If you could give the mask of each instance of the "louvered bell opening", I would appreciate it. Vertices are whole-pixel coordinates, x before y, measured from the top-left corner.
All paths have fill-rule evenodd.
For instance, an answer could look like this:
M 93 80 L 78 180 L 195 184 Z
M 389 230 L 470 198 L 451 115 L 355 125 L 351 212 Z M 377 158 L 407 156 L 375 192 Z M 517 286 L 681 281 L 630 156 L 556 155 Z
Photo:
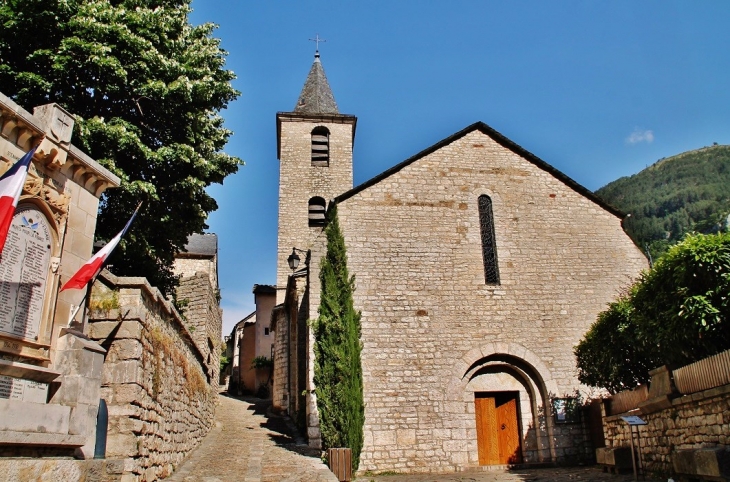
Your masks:
M 309 226 L 317 227 L 318 226 L 324 226 L 325 222 L 325 205 L 309 204 Z
M 327 166 L 329 161 L 329 142 L 327 136 L 314 134 L 312 137 L 312 165 L 319 166 Z

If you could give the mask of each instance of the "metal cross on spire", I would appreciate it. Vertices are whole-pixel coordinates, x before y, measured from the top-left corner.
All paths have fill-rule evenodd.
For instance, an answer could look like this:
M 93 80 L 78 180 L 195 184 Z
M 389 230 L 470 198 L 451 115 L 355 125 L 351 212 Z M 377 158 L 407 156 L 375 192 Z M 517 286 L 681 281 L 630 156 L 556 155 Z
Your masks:
M 319 38 L 318 34 L 317 33 L 314 39 L 311 39 L 310 37 L 309 41 L 314 41 L 316 44 L 316 53 L 318 53 L 319 49 L 319 43 L 322 42 L 326 42 L 326 40 L 324 39 Z

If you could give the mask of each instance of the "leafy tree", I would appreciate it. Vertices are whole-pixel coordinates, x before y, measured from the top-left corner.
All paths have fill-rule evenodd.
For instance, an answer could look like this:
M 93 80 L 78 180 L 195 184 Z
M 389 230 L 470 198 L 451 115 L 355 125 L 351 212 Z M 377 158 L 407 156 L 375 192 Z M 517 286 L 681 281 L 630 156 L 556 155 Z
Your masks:
M 140 200 L 146 202 L 128 237 L 115 252 L 111 261 L 118 275 L 144 276 L 167 293 L 176 284 L 171 268 L 175 253 L 183 248 L 189 235 L 204 231 L 207 215 L 218 207 L 204 189 L 238 170 L 241 160 L 221 152 L 230 135 L 218 113 L 240 94 L 230 85 L 235 75 L 224 67 L 226 53 L 212 35 L 213 24 L 194 26 L 189 23 L 190 0 L 8 0 L 0 3 L 0 84 L 3 92 L 27 109 L 55 101 L 77 117 L 72 142 L 122 179 L 122 187 L 105 192 L 101 204 L 96 236 L 107 240 L 119 231 Z
M 353 470 L 357 470 L 363 442 L 364 408 L 361 357 L 361 336 L 360 312 L 356 311 L 353 304 L 354 278 L 348 274 L 345 243 L 340 229 L 335 205 L 330 211 L 325 231 L 327 238 L 327 252 L 322 261 L 320 272 L 321 296 L 318 319 L 313 322 L 315 359 L 314 381 L 320 420 L 323 448 L 349 447 L 352 451 Z
M 631 319 L 634 309 L 628 293 L 610 304 L 607 310 L 600 313 L 596 321 L 575 350 L 579 372 L 578 378 L 583 384 L 604 388 L 613 393 L 632 388 L 648 381 L 650 370 L 661 364 L 647 354 L 650 350 L 638 343 L 636 323 Z
M 648 370 L 665 364 L 674 367 L 682 366 L 730 348 L 730 232 L 706 235 L 692 234 L 673 247 L 621 297 L 602 313 L 575 349 L 580 382 L 605 388 L 612 392 L 633 387 L 648 380 Z
M 654 342 L 664 363 L 674 366 L 681 366 L 730 348 L 730 232 L 712 235 L 690 234 L 680 243 L 671 247 L 657 262 L 653 268 L 642 276 L 632 296 L 638 330 L 638 338 Z

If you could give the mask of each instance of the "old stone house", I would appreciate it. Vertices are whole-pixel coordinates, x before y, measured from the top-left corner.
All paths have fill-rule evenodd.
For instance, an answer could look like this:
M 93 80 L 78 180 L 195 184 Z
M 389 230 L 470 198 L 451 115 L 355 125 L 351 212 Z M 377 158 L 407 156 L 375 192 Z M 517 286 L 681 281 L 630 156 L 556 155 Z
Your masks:
M 271 368 L 264 366 L 257 368 L 252 368 L 253 360 L 258 357 L 272 359 L 274 339 L 270 326 L 271 314 L 276 304 L 276 287 L 256 284 L 253 289 L 256 310 L 239 321 L 232 329 L 229 339 L 232 354 L 231 375 L 229 382 L 229 393 L 240 394 L 246 393 L 270 396 Z
M 601 311 L 648 263 L 621 227 L 623 215 L 564 174 L 482 122 L 474 123 L 355 188 L 352 184 L 352 152 L 357 118 L 339 112 L 317 54 L 294 111 L 277 113 L 278 155 L 280 162 L 277 284 L 281 306 L 275 312 L 275 405 L 304 421 L 311 445 L 319 445 L 318 417 L 313 392 L 313 342 L 306 320 L 316 318 L 319 301 L 319 262 L 327 247 L 322 233 L 326 208 L 336 202 L 347 247 L 349 272 L 356 276 L 355 308 L 362 312 L 362 358 L 365 404 L 365 439 L 360 470 L 451 471 L 475 465 L 572 461 L 591 453 L 584 426 L 567 411 L 579 387 L 572 349 Z M 294 272 L 286 264 L 293 247 L 306 254 L 306 266 Z

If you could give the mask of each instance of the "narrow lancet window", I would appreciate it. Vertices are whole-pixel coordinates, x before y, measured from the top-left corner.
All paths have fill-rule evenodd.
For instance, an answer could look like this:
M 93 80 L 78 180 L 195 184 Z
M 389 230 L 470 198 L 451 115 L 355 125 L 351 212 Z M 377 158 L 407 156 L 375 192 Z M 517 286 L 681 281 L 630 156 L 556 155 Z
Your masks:
M 311 162 L 312 166 L 328 167 L 329 163 L 329 131 L 326 127 L 318 126 L 312 130 L 311 137 Z
M 478 205 L 480 222 L 482 246 L 485 280 L 486 284 L 495 285 L 500 284 L 497 256 L 495 232 L 491 198 L 485 194 L 478 197 Z
M 326 203 L 323 197 L 314 197 L 309 200 L 309 227 L 320 227 L 325 225 L 325 217 Z

